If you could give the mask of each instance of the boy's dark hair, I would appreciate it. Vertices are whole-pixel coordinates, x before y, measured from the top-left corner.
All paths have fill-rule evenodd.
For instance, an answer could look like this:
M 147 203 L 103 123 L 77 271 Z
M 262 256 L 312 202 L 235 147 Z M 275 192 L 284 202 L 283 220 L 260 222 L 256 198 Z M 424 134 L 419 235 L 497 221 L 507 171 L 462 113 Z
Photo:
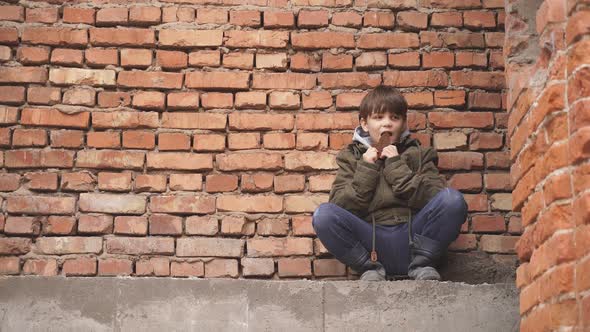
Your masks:
M 360 108 L 359 119 L 366 119 L 373 113 L 381 114 L 386 112 L 390 112 L 398 115 L 405 119 L 407 118 L 407 111 L 408 107 L 407 102 L 399 90 L 389 86 L 379 85 L 365 96 L 361 101 Z

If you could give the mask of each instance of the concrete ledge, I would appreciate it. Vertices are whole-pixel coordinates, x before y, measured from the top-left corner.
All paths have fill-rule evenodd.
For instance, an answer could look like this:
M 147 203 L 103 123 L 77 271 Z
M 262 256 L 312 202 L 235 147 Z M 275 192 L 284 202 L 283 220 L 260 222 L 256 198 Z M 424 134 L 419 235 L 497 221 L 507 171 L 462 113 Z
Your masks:
M 152 331 L 170 330 L 185 331 L 357 331 L 518 331 L 519 318 L 518 307 L 518 293 L 513 284 L 486 284 L 472 285 L 463 283 L 407 280 L 390 282 L 330 281 L 276 281 L 233 279 L 123 278 L 119 277 L 91 278 L 17 276 L 0 278 L 0 331 L 135 331 L 139 330 Z

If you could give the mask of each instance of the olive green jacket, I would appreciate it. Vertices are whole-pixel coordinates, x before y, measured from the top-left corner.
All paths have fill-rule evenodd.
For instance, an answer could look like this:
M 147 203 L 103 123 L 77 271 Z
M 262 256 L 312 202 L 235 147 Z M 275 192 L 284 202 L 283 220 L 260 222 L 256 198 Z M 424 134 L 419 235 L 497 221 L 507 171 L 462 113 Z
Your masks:
M 438 159 L 436 150 L 430 147 L 422 147 L 417 139 L 412 138 L 407 130 L 401 135 L 399 156 L 379 160 L 374 164 L 365 161 L 362 156 L 371 145 L 370 136 L 359 126 L 355 131 L 353 142 L 339 152 L 336 158 L 339 169 L 333 183 L 329 197 L 329 201 L 347 210 L 368 222 L 372 222 L 373 217 L 376 224 L 387 225 L 394 225 L 406 222 L 423 207 L 441 190 L 447 186 L 446 180 L 440 175 L 436 166 Z

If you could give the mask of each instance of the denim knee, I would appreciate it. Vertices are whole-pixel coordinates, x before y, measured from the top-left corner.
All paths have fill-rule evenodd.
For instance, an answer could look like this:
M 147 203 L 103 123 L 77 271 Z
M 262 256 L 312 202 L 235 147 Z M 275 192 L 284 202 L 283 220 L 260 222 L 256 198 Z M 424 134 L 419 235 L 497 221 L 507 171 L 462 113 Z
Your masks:
M 462 193 L 455 189 L 450 187 L 446 187 L 448 188 L 443 189 L 443 201 L 446 207 L 449 209 L 455 210 L 456 212 L 464 214 L 466 216 L 468 207 L 466 202 Z M 462 220 L 462 224 L 463 222 L 466 220 Z
M 317 207 L 312 216 L 312 225 L 317 234 L 321 232 L 327 226 L 331 224 L 335 215 L 333 212 L 334 208 L 336 205 L 332 203 L 322 203 Z

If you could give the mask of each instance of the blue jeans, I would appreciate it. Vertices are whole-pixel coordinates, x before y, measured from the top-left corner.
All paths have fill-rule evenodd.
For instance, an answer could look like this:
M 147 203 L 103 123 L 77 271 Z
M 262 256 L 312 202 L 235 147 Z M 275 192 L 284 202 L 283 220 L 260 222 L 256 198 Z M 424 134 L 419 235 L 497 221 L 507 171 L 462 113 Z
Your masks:
M 323 203 L 315 210 L 312 220 L 313 227 L 318 237 L 327 250 L 338 259 L 345 256 L 351 249 L 359 244 L 370 252 L 372 248 L 372 223 L 367 222 L 348 211 L 332 203 Z M 420 234 L 440 242 L 445 248 L 458 237 L 462 225 L 467 219 L 467 205 L 462 194 L 455 189 L 447 187 L 443 189 L 432 198 L 412 219 L 412 234 Z M 408 230 L 408 224 L 404 223 L 392 226 L 376 225 L 375 245 L 378 256 L 378 261 L 382 263 L 388 275 L 407 275 L 410 260 Z

